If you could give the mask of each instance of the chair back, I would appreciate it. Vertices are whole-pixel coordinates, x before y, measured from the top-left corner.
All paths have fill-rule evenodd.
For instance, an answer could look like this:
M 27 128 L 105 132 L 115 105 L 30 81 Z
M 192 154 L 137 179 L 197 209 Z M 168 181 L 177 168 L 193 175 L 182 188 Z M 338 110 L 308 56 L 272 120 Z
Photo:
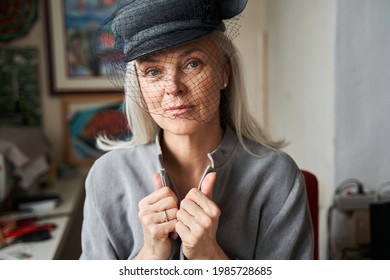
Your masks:
M 314 252 L 313 259 L 318 260 L 319 258 L 319 204 L 319 200 L 318 181 L 315 175 L 310 172 L 306 170 L 300 170 L 304 176 L 306 185 L 306 190 L 309 207 L 312 220 L 314 236 Z

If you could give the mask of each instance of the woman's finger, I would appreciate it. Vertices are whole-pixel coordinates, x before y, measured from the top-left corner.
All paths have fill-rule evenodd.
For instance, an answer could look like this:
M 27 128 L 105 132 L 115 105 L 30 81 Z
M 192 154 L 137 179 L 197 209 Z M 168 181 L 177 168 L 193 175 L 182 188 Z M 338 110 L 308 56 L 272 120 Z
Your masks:
M 216 179 L 216 173 L 214 172 L 210 172 L 212 173 L 208 173 L 203 180 L 200 188 L 201 192 L 206 195 L 209 199 L 212 199 L 212 194 L 214 186 Z
M 186 200 L 190 200 L 192 201 L 200 207 L 206 215 L 213 217 L 218 217 L 220 213 L 219 211 L 219 207 L 209 198 L 202 192 L 199 190 L 194 188 L 190 190 L 185 198 L 182 202 Z M 192 215 L 195 215 L 193 211 L 197 211 L 192 208 L 188 209 Z
M 176 205 L 177 205 L 177 198 L 173 191 L 169 188 L 168 187 L 164 187 L 159 189 L 158 189 L 146 197 L 141 200 L 139 204 L 139 207 L 146 207 L 146 206 L 155 204 L 159 201 L 165 198 L 170 197 L 174 200 Z
M 161 175 L 160 173 L 156 172 L 153 176 L 154 182 L 154 186 L 155 190 L 157 190 L 163 188 L 163 185 Z

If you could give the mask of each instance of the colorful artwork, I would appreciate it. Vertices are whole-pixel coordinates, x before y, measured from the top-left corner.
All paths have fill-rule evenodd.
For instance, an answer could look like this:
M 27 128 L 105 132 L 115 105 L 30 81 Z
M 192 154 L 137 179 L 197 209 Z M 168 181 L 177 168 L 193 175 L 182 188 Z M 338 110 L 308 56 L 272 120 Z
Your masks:
M 96 37 L 96 31 L 100 24 L 106 20 L 115 10 L 117 6 L 117 0 L 68 0 L 64 1 L 65 12 L 64 16 L 65 20 L 66 42 L 68 73 L 69 76 L 102 76 L 110 74 L 109 67 L 110 61 L 103 60 L 101 56 L 96 56 L 97 50 L 100 53 L 104 52 L 104 49 L 111 49 L 114 45 L 114 39 L 110 30 Z M 100 36 L 104 36 L 104 41 Z M 104 44 L 99 42 L 105 42 Z
M 0 49 L 0 123 L 12 125 L 35 126 L 41 125 L 41 105 L 39 85 L 39 77 L 38 52 L 36 48 L 9 48 L 7 49 Z
M 65 99 L 66 104 L 65 108 L 67 132 L 67 138 L 68 144 L 66 157 L 68 162 L 76 164 L 91 163 L 104 153 L 96 147 L 96 139 L 98 135 L 105 135 L 111 139 L 128 139 L 131 135 L 125 116 L 121 109 L 122 103 L 118 98 L 115 99 L 99 98 L 95 100 L 89 99 Z
M 48 42 L 48 56 L 51 94 L 55 95 L 86 94 L 94 95 L 97 94 L 110 94 L 115 92 L 119 93 L 122 87 L 119 87 L 111 82 L 111 77 L 118 75 L 116 66 L 122 62 L 123 54 L 119 49 L 115 48 L 115 41 L 109 24 L 104 24 L 112 15 L 118 7 L 119 0 L 59 0 L 57 1 L 45 0 L 46 27 Z
M 21 1 L 11 1 L 2 1 L 0 7 L 0 41 L 8 42 L 12 40 L 23 36 L 27 34 L 35 21 L 37 17 L 37 0 L 24 0 L 21 4 Z

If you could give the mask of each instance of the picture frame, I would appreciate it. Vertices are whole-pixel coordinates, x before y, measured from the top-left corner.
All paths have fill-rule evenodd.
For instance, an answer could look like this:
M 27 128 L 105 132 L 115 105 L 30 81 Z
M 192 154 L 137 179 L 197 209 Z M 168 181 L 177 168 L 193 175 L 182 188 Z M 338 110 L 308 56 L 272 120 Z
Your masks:
M 0 48 L 0 124 L 4 125 L 17 126 L 38 127 L 42 125 L 42 113 L 41 98 L 39 80 L 39 61 L 38 49 L 35 47 L 10 47 L 8 48 Z
M 123 97 L 113 95 L 109 96 L 97 95 L 92 95 L 76 96 L 71 95 L 62 97 L 62 107 L 64 135 L 64 161 L 66 164 L 80 166 L 90 166 L 98 158 L 105 153 L 96 147 L 96 139 L 98 135 L 104 135 L 111 139 L 129 139 L 132 135 L 127 124 L 126 118 L 122 109 Z
M 116 9 L 118 0 L 113 0 L 104 2 L 97 0 L 82 1 L 76 0 L 44 0 L 45 6 L 48 55 L 48 64 L 50 79 L 51 95 L 80 94 L 103 94 L 120 92 L 120 89 L 111 82 L 108 72 L 110 62 L 114 59 L 118 59 L 118 55 L 114 56 L 106 55 L 104 59 L 102 55 L 97 55 L 98 39 L 96 31 L 99 25 L 113 13 Z M 114 40 L 111 32 L 109 29 L 105 35 L 105 40 Z M 113 45 L 107 47 L 107 52 L 109 52 Z

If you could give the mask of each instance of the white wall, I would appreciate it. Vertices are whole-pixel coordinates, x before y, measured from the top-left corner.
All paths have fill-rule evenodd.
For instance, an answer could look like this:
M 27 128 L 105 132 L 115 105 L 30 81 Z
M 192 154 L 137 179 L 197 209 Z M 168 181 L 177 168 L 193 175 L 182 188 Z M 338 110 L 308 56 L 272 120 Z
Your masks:
M 386 0 L 367 1 L 363 0 L 343 0 L 338 2 L 336 58 L 337 63 L 336 74 L 336 167 L 335 178 L 337 183 L 351 177 L 359 179 L 367 189 L 377 189 L 383 183 L 390 180 L 390 151 L 389 147 L 390 137 L 390 1 Z
M 264 88 L 264 74 L 263 70 L 264 64 L 263 50 L 264 44 L 264 40 L 263 36 L 266 29 L 266 17 L 265 0 L 249 0 L 246 8 L 242 14 L 239 23 L 241 25 L 239 37 L 234 41 L 242 56 L 244 65 L 244 71 L 248 93 L 249 95 L 248 99 L 251 112 L 258 121 L 263 124 L 265 118 L 264 114 L 266 111 L 263 92 Z
M 333 198 L 334 190 L 339 183 L 349 178 L 356 178 L 362 181 L 366 189 L 378 189 L 381 184 L 390 180 L 390 150 L 387 145 L 390 141 L 390 16 L 390 1 L 386 0 L 367 1 L 361 0 L 267 0 L 267 21 L 269 36 L 269 95 L 270 127 L 275 135 L 287 138 L 291 143 L 287 150 L 301 167 L 313 171 L 319 179 L 321 212 L 320 221 L 320 257 L 326 258 L 326 212 Z
M 326 251 L 326 233 L 325 214 L 334 190 L 334 85 L 334 55 L 336 16 L 336 0 L 270 0 L 266 1 L 267 9 L 267 19 L 269 42 L 269 124 L 272 135 L 286 139 L 290 144 L 285 150 L 293 157 L 301 168 L 309 170 L 315 174 L 320 184 L 320 255 L 323 259 Z

